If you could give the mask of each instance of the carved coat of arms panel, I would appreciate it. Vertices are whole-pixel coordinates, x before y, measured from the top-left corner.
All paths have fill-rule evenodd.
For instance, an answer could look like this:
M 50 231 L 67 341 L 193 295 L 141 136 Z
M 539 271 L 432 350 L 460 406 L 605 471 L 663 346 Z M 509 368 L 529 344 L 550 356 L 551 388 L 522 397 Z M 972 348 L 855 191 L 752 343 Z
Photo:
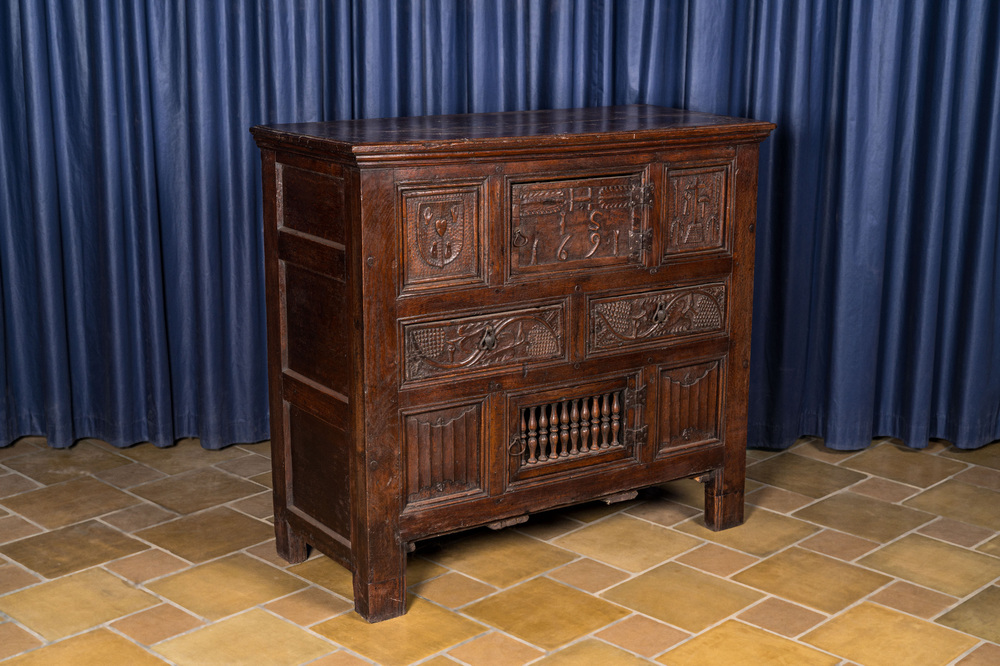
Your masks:
M 403 190 L 403 283 L 404 289 L 482 282 L 483 259 L 481 245 L 480 190 L 478 186 Z

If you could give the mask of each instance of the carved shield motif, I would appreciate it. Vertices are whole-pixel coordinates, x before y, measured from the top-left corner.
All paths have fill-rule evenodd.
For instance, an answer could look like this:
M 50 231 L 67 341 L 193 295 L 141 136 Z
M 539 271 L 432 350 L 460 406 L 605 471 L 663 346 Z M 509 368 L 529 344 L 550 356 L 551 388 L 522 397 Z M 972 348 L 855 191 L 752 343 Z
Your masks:
M 464 244 L 464 206 L 461 198 L 441 201 L 421 201 L 418 207 L 416 224 L 418 249 L 421 257 L 426 264 L 438 268 L 442 268 L 456 259 L 462 251 Z

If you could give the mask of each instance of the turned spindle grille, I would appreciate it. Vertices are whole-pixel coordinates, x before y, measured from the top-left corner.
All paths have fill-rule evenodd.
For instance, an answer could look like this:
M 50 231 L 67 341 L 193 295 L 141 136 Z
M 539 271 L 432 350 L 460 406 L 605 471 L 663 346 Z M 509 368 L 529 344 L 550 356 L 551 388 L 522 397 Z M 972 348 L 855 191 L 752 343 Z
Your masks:
M 623 389 L 585 397 L 525 407 L 520 410 L 520 432 L 518 438 L 523 447 L 522 466 L 536 465 L 574 457 L 593 455 L 622 445 L 624 432 L 623 417 L 625 413 Z

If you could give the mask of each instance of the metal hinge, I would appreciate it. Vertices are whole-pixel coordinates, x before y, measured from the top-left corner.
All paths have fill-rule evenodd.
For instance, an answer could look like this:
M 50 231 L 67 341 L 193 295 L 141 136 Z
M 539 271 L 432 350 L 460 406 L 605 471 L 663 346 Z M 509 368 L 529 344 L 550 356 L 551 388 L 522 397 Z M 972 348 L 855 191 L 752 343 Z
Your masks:
M 653 203 L 653 184 L 646 184 L 634 183 L 630 191 L 630 205 L 635 208 L 638 207 L 650 207 Z
M 625 445 L 632 447 L 639 445 L 646 445 L 648 438 L 648 425 L 644 425 L 637 428 L 626 430 L 625 435 Z
M 636 406 L 645 406 L 647 398 L 647 387 L 645 384 L 637 388 L 625 388 L 625 400 L 627 405 Z

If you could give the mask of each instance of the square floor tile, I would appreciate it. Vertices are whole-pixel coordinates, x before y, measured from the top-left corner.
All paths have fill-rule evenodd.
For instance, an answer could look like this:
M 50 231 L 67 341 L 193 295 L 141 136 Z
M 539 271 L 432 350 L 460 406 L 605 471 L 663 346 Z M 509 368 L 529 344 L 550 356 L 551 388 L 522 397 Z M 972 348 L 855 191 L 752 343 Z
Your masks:
M 757 664 L 761 665 L 784 664 L 799 666 L 837 666 L 839 659 L 806 646 L 739 622 L 730 620 L 698 636 L 661 656 L 657 661 L 672 666 L 703 666 L 709 664 Z
M 126 664 L 130 666 L 145 666 L 162 665 L 167 663 L 150 654 L 134 643 L 106 629 L 100 629 L 67 639 L 44 647 L 6 662 L 6 666 L 53 666 L 57 665 L 88 666 L 107 666 L 111 664 Z
M 802 641 L 866 666 L 938 666 L 947 664 L 975 646 L 978 640 L 926 621 L 869 603 L 865 603 L 848 610 L 806 635 Z
M 734 580 L 791 601 L 828 613 L 834 613 L 854 603 L 890 582 L 891 578 L 848 563 L 798 548 L 792 548 L 775 555 L 734 576 Z
M 5 461 L 4 465 L 45 485 L 52 485 L 116 467 L 129 464 L 131 460 L 98 447 L 88 442 L 81 442 L 74 447 L 60 449 L 45 447 L 23 456 L 19 456 Z
M 551 650 L 577 639 L 625 617 L 628 613 L 617 606 L 551 580 L 543 578 L 536 578 L 480 601 L 465 609 L 466 613 L 478 620 L 544 649 Z
M 12 564 L 4 564 L 0 563 L 0 596 L 16 590 L 41 582 L 40 578 L 22 567 Z
M 860 560 L 860 564 L 912 582 L 954 596 L 963 597 L 1000 577 L 1000 559 L 946 543 L 917 534 L 911 534 L 885 546 Z
M 739 619 L 751 624 L 788 637 L 797 636 L 814 627 L 828 618 L 824 615 L 803 607 L 778 598 L 769 598 L 743 612 L 739 615 Z
M 306 587 L 306 583 L 274 567 L 243 554 L 238 554 L 200 565 L 146 585 L 148 589 L 201 617 L 213 620 L 274 600 Z
M 412 592 L 448 608 L 455 609 L 495 592 L 496 588 L 458 573 L 453 572 L 419 583 L 411 588 Z
M 680 534 L 672 530 L 626 515 L 618 514 L 554 540 L 552 544 L 627 571 L 639 572 L 695 547 L 700 543 L 697 539 Z
M 273 528 L 267 524 L 225 507 L 220 507 L 184 517 L 137 532 L 136 536 L 146 540 L 191 562 L 203 562 L 264 541 L 273 536 Z
M 713 544 L 709 543 L 676 558 L 678 562 L 722 577 L 726 577 L 759 561 L 759 558 Z
M 956 666 L 995 666 L 1000 663 L 1000 645 L 985 643 L 976 649 L 971 653 L 956 663 Z
M 166 474 L 139 463 L 131 462 L 129 464 L 94 473 L 93 476 L 119 488 L 127 488 L 141 484 L 148 483 L 163 478 Z
M 643 666 L 649 663 L 646 659 L 638 657 L 609 644 L 595 639 L 586 639 L 563 649 L 537 662 L 541 666 L 573 666 L 614 664 L 620 666 Z
M 0 547 L 0 552 L 31 570 L 49 578 L 54 578 L 148 549 L 147 545 L 97 521 L 87 521 L 20 540 Z
M 145 443 L 119 450 L 121 455 L 169 475 L 177 474 L 198 468 L 216 464 L 228 460 L 246 455 L 246 452 L 234 446 L 218 450 L 205 450 L 198 439 L 189 438 L 180 440 L 174 445 L 167 447 L 157 447 L 149 443 Z
M 499 633 L 492 632 L 483 636 L 476 638 L 449 651 L 449 655 L 471 666 L 521 666 L 537 659 L 544 654 L 536 648 Z
M 98 569 L 92 569 L 4 596 L 0 598 L 0 610 L 48 640 L 56 640 L 135 612 L 159 603 L 155 597 L 131 586 L 117 577 Z
M 891 503 L 898 503 L 920 492 L 920 488 L 878 477 L 874 477 L 851 486 L 851 492 L 875 498 Z
M 937 619 L 938 623 L 984 639 L 1000 645 L 1000 587 L 995 585 L 988 587 L 960 605 Z
M 996 491 L 1000 491 L 1000 470 L 991 469 L 986 467 L 974 466 L 955 476 L 953 479 L 966 483 L 983 487 Z
M 1000 557 L 1000 535 L 977 547 L 976 550 L 998 557 Z
M 442 547 L 440 551 L 426 554 L 427 559 L 497 587 L 506 587 L 564 564 L 575 558 L 573 554 L 544 542 L 539 541 L 510 530 L 495 532 L 491 530 L 481 530 L 467 535 Z
M 765 557 L 803 539 L 816 532 L 819 528 L 797 519 L 758 508 L 747 512 L 747 519 L 743 525 L 716 532 L 707 528 L 702 518 L 693 519 L 679 525 L 675 529 L 705 540 L 760 557 Z
M 783 489 L 765 485 L 746 495 L 746 503 L 784 514 L 792 512 L 814 501 L 811 497 Z
M 131 533 L 143 529 L 177 518 L 178 514 L 148 502 L 142 503 L 101 517 L 102 521 L 123 531 Z
M 190 514 L 214 506 L 259 493 L 264 489 L 260 485 L 234 476 L 213 468 L 205 468 L 182 473 L 132 488 L 132 492 L 172 511 L 182 514 Z
M 584 523 L 568 518 L 558 511 L 551 511 L 530 516 L 527 522 L 512 528 L 518 532 L 534 538 L 548 541 L 580 527 Z
M 11 515 L 0 518 L 0 544 L 10 543 L 42 532 L 42 528 L 18 516 Z
M 952 480 L 948 480 L 905 502 L 906 506 L 954 519 L 963 522 L 984 527 L 996 531 L 1000 531 L 1000 513 L 997 509 L 1000 504 L 1000 492 Z
M 271 462 L 270 458 L 255 454 L 251 454 L 242 457 L 236 458 L 219 463 L 215 465 L 217 468 L 241 477 L 248 478 L 263 473 L 270 473 L 271 469 Z
M 551 578 L 588 592 L 595 593 L 616 584 L 629 577 L 627 573 L 599 562 L 584 557 L 552 571 L 546 575 Z
M 595 634 L 597 638 L 643 656 L 651 657 L 689 638 L 689 634 L 641 615 L 633 615 Z
M 865 479 L 865 475 L 848 469 L 790 453 L 784 454 L 752 465 L 747 468 L 747 477 L 754 480 L 816 499 L 821 498 Z
M 763 597 L 761 593 L 729 581 L 671 562 L 638 576 L 611 589 L 600 595 L 604 598 L 690 632 L 698 632 L 758 601 Z
M 852 561 L 880 546 L 878 543 L 865 539 L 833 530 L 825 530 L 797 544 L 804 548 L 847 561 Z
M 887 443 L 866 450 L 841 464 L 845 467 L 920 488 L 926 488 L 964 470 L 967 466 L 962 463 L 939 456 L 927 455 L 916 450 Z
M 289 664 L 303 664 L 334 650 L 335 646 L 293 625 L 258 609 L 254 609 L 242 614 L 178 637 L 167 640 L 155 646 L 157 652 L 173 662 L 181 664 L 252 664 L 256 666 L 285 666 Z
M 169 604 L 160 604 L 112 623 L 112 627 L 143 645 L 151 645 L 191 630 L 203 624 L 201 620 Z
M 794 513 L 795 517 L 874 541 L 885 543 L 934 519 L 935 515 L 847 492 L 831 496 Z
M 956 603 L 956 598 L 916 585 L 903 581 L 897 581 L 870 597 L 870 601 L 923 618 L 931 618 L 939 614 Z
M 980 526 L 972 525 L 948 518 L 941 518 L 920 528 L 919 533 L 965 547 L 972 547 L 987 540 L 995 535 L 995 531 Z
M 980 448 L 972 450 L 962 450 L 954 448 L 950 448 L 941 455 L 958 461 L 992 468 L 1000 470 L 1000 442 L 994 442 Z
M 672 526 L 694 516 L 699 515 L 702 511 L 691 506 L 661 498 L 653 498 L 628 508 L 624 513 L 666 526 Z
M 42 487 L 42 485 L 23 475 L 11 473 L 0 474 L 0 498 L 12 496 Z
M 265 608 L 301 626 L 311 625 L 352 609 L 352 604 L 342 598 L 317 587 L 309 587 L 267 604 Z
M 88 477 L 54 485 L 0 500 L 5 506 L 34 522 L 49 529 L 61 527 L 95 517 L 137 504 L 141 501 L 109 485 Z
M 463 642 L 485 631 L 485 627 L 422 599 L 412 598 L 407 605 L 407 611 L 405 615 L 371 625 L 354 612 L 345 614 L 314 626 L 313 630 L 335 642 L 382 665 L 391 666 L 409 664 Z

